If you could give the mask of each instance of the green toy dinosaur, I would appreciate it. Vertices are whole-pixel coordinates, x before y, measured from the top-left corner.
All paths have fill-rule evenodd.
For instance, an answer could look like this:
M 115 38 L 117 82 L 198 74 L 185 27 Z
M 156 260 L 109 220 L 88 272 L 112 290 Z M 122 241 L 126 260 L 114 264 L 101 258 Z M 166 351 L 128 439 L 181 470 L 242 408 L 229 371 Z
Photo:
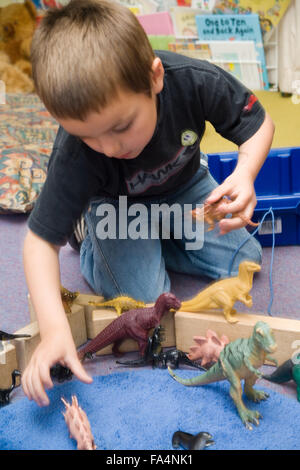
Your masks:
M 240 417 L 247 429 L 252 429 L 251 422 L 258 426 L 261 416 L 258 412 L 247 409 L 242 400 L 242 392 L 241 379 L 245 379 L 244 391 L 248 399 L 254 402 L 259 402 L 266 399 L 270 396 L 263 391 L 255 390 L 253 387 L 257 379 L 263 377 L 258 368 L 263 365 L 266 359 L 277 364 L 276 360 L 267 355 L 275 351 L 277 347 L 272 330 L 266 322 L 258 321 L 254 327 L 252 337 L 245 339 L 238 339 L 226 345 L 220 354 L 218 362 L 206 372 L 191 379 L 182 379 L 174 374 L 173 370 L 168 368 L 170 374 L 175 380 L 184 385 L 191 386 L 196 386 L 203 385 L 219 381 L 226 380 L 230 381 L 230 394 L 237 408 Z
M 122 296 L 115 298 L 108 301 L 100 302 L 96 302 L 90 301 L 89 304 L 94 306 L 104 308 L 102 307 L 114 308 L 119 316 L 125 311 L 141 308 L 145 307 L 145 303 L 141 301 L 136 301 L 135 299 L 125 296 Z

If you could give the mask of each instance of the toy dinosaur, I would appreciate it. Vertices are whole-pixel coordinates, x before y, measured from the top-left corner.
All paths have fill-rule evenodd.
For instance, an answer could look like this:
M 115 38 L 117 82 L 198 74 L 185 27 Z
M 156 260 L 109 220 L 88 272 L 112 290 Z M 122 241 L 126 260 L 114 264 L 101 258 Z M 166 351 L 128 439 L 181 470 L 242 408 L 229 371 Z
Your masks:
M 248 399 L 255 402 L 259 402 L 267 399 L 269 395 L 263 391 L 255 390 L 253 387 L 257 379 L 263 377 L 258 369 L 267 359 L 273 362 L 277 362 L 268 355 L 274 352 L 277 348 L 273 333 L 268 324 L 259 320 L 254 327 L 252 336 L 249 338 L 238 339 L 226 345 L 220 354 L 218 362 L 202 375 L 189 379 L 182 379 L 174 374 L 173 370 L 168 368 L 169 372 L 174 379 L 183 385 L 192 386 L 196 386 L 203 385 L 219 381 L 228 380 L 230 384 L 230 394 L 237 408 L 240 417 L 247 429 L 252 429 L 251 422 L 258 426 L 261 416 L 258 412 L 247 409 L 242 400 L 242 391 L 241 380 L 245 379 L 244 391 Z
M 125 296 L 121 296 L 104 302 L 99 302 L 89 301 L 89 304 L 94 306 L 104 308 L 102 307 L 114 308 L 119 316 L 123 313 L 121 312 L 127 311 L 133 309 L 141 308 L 145 307 L 145 303 L 141 301 L 137 301 L 132 298 Z
M 210 446 L 214 444 L 214 439 L 213 441 L 212 435 L 206 432 L 201 432 L 195 435 L 181 431 L 177 431 L 173 434 L 172 441 L 172 447 L 178 449 L 181 445 L 184 449 L 191 450 L 202 450 L 206 447 Z
M 197 208 L 191 211 L 190 211 L 193 218 L 197 220 L 206 222 L 209 226 L 207 230 L 210 231 L 215 228 L 215 223 L 219 221 L 225 217 L 225 214 L 219 211 L 220 206 L 231 202 L 230 198 L 224 197 L 212 204 L 204 203 L 203 208 Z M 247 217 L 240 213 L 236 213 L 231 216 L 234 217 L 238 217 L 243 220 L 246 224 L 255 227 L 259 225 L 259 223 L 256 223 Z
M 55 365 L 50 368 L 50 375 L 51 377 L 59 382 L 63 382 L 66 380 L 71 380 L 73 376 L 71 369 L 60 364 L 61 363 L 56 363 Z
M 60 288 L 62 302 L 66 313 L 71 313 L 71 308 L 74 301 L 78 296 L 79 294 L 79 292 L 72 292 L 62 286 Z
M 293 359 L 289 359 L 282 364 L 270 375 L 263 375 L 263 378 L 271 382 L 277 383 L 279 384 L 287 382 L 292 380 L 296 383 L 297 389 L 297 399 L 300 403 L 300 363 L 294 363 Z M 300 358 L 298 354 L 297 360 L 298 362 Z
M 166 368 L 169 363 L 173 368 L 178 368 L 180 364 L 184 364 L 191 367 L 195 367 L 199 369 L 206 370 L 201 366 L 197 363 L 190 360 L 185 353 L 179 350 L 173 348 L 166 351 L 162 351 L 161 343 L 163 340 L 163 333 L 164 329 L 160 325 L 154 329 L 152 336 L 148 338 L 148 342 L 147 347 L 144 354 L 142 358 L 136 360 L 126 361 L 116 361 L 116 363 L 124 366 L 135 367 L 143 366 L 151 364 L 153 368 L 156 367 Z
M 31 337 L 31 335 L 25 334 L 13 334 L 7 333 L 1 330 L 0 331 L 0 341 L 7 341 L 20 338 L 24 338 Z
M 21 375 L 20 371 L 19 371 L 15 369 L 12 373 L 11 375 L 12 377 L 12 384 L 10 388 L 6 389 L 0 389 L 0 407 L 3 406 L 8 405 L 10 401 L 10 395 L 14 388 L 16 388 L 16 377 Z
M 181 303 L 172 293 L 165 293 L 160 295 L 156 301 L 154 306 L 130 310 L 124 313 L 119 317 L 114 320 L 92 340 L 78 352 L 79 359 L 83 360 L 87 353 L 94 353 L 113 343 L 112 351 L 114 355 L 119 356 L 122 354 L 118 348 L 125 338 L 131 338 L 137 341 L 140 353 L 143 355 L 147 346 L 148 337 L 148 333 L 150 329 L 158 326 L 163 315 L 171 309 L 179 310 Z
M 201 364 L 204 368 L 218 361 L 219 356 L 221 351 L 224 349 L 225 345 L 229 343 L 229 339 L 226 335 L 222 335 L 219 340 L 217 333 L 209 329 L 208 329 L 205 336 L 194 336 L 193 339 L 197 346 L 191 346 L 188 358 L 193 361 L 201 360 Z
M 63 413 L 65 420 L 70 432 L 70 438 L 74 438 L 77 442 L 77 450 L 95 450 L 96 448 L 88 419 L 86 414 L 81 408 L 78 404 L 77 396 L 72 396 L 72 402 L 70 405 L 64 398 L 60 398 L 64 404 L 66 408 L 65 414 Z
M 215 282 L 200 292 L 197 296 L 190 300 L 182 302 L 181 311 L 192 312 L 198 312 L 202 310 L 213 309 L 222 309 L 227 322 L 234 323 L 238 321 L 232 317 L 236 312 L 233 306 L 236 301 L 240 301 L 248 307 L 252 307 L 252 297 L 248 294 L 252 287 L 253 277 L 254 272 L 257 272 L 261 270 L 260 265 L 251 261 L 244 261 L 240 263 L 239 268 L 238 276 L 226 278 Z

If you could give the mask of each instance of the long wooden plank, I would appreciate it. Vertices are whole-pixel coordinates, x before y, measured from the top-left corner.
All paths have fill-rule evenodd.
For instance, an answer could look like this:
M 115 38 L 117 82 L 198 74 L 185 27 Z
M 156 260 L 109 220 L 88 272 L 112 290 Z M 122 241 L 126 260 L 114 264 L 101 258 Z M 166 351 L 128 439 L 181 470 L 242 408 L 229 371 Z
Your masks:
M 269 324 L 274 333 L 278 347 L 276 352 L 272 356 L 276 358 L 280 364 L 291 357 L 297 350 L 300 350 L 300 321 L 286 318 L 274 317 L 256 314 L 238 313 L 234 317 L 239 321 L 233 325 L 227 322 L 222 312 L 214 311 L 204 311 L 200 313 L 179 312 L 175 313 L 175 324 L 176 344 L 177 348 L 185 352 L 189 352 L 190 346 L 194 345 L 193 336 L 205 336 L 208 329 L 211 329 L 219 335 L 226 334 L 231 342 L 239 338 L 246 338 L 251 336 L 255 324 L 259 321 L 263 321 Z

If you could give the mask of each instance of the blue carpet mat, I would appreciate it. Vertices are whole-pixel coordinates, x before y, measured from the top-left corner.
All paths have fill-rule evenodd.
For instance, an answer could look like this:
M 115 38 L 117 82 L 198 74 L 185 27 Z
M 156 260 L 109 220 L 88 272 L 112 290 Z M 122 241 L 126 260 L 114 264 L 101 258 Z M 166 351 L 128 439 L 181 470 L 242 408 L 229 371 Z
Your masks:
M 94 377 L 93 384 L 87 385 L 76 380 L 57 385 L 49 392 L 50 406 L 41 408 L 26 398 L 0 409 L 0 449 L 21 450 L 76 449 L 76 442 L 69 437 L 62 413 L 64 406 L 60 399 L 62 395 L 70 402 L 72 394 L 76 394 L 80 405 L 87 413 L 98 450 L 172 450 L 171 438 L 178 429 L 195 434 L 201 431 L 206 431 L 212 434 L 215 444 L 207 450 L 236 449 L 261 449 L 284 450 L 299 449 L 300 421 L 300 406 L 297 401 L 265 388 L 270 394 L 270 399 L 259 404 L 249 402 L 245 397 L 244 402 L 248 408 L 258 410 L 263 417 L 258 427 L 254 426 L 252 431 L 247 430 L 243 425 L 229 394 L 229 385 L 226 381 L 199 387 L 186 387 L 177 383 L 171 378 L 166 370 L 129 371 Z M 178 375 L 185 377 L 193 377 L 198 373 L 190 370 L 177 370 Z

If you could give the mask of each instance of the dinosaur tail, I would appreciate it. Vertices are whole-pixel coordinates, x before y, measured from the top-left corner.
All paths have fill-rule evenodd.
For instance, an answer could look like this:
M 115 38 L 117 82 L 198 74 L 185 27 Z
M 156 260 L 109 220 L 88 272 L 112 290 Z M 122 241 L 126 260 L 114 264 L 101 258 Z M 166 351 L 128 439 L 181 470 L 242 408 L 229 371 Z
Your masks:
M 208 384 L 214 382 L 221 381 L 225 379 L 225 376 L 220 368 L 219 363 L 214 364 L 209 370 L 202 374 L 194 377 L 190 379 L 184 379 L 177 376 L 169 366 L 168 370 L 171 376 L 178 382 L 186 386 L 198 386 Z
M 292 372 L 294 364 L 293 363 L 291 359 L 290 359 L 286 361 L 280 366 L 270 375 L 263 375 L 263 378 L 271 382 L 278 383 L 284 383 L 289 381 L 293 379 L 293 375 Z
M 93 339 L 87 343 L 84 347 L 79 350 L 78 354 L 80 361 L 88 354 L 94 354 L 109 345 L 119 341 L 123 338 L 122 329 L 121 327 L 116 325 L 116 320 L 111 323 L 105 328 Z
M 191 300 L 182 302 L 181 306 L 180 311 L 193 312 L 197 313 L 201 307 L 201 301 L 200 303 L 198 299 L 193 299 Z M 203 303 L 203 308 L 205 308 L 205 306 Z
M 116 363 L 126 367 L 138 367 L 147 365 L 147 362 L 142 358 L 140 359 L 138 359 L 130 361 L 116 361 Z
M 186 355 L 183 359 L 184 363 L 189 366 L 192 367 L 194 367 L 201 370 L 206 371 L 208 370 L 202 366 L 198 363 L 189 359 Z

